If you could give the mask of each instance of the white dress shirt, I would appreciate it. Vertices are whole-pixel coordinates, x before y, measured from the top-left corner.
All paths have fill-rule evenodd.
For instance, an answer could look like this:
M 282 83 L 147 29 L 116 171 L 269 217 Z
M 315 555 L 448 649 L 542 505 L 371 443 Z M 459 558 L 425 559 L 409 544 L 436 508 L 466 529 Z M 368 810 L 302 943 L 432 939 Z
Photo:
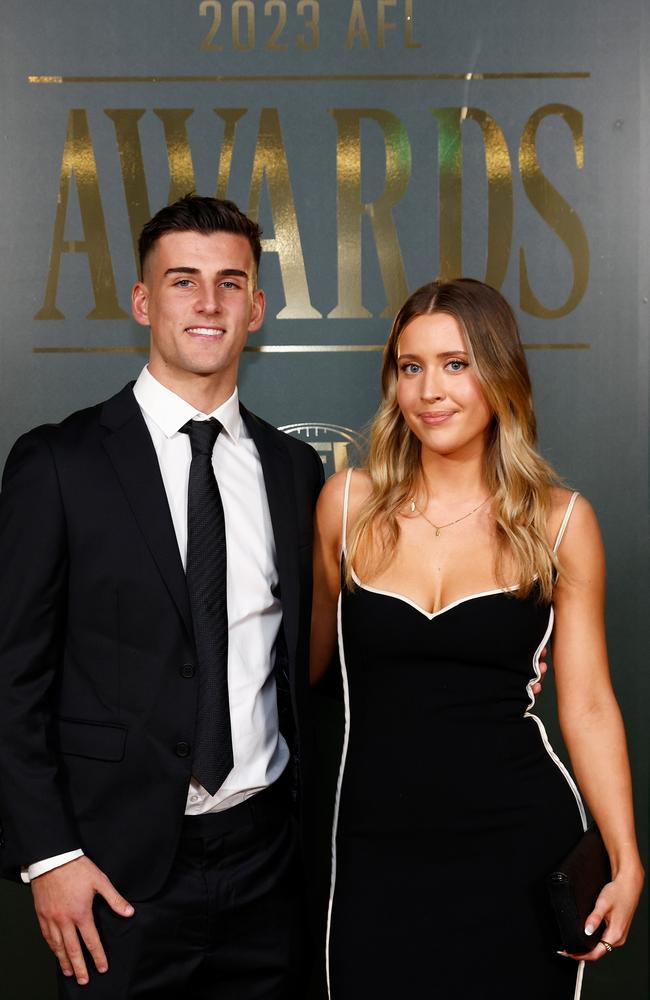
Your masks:
M 213 797 L 193 778 L 190 782 L 186 804 L 186 816 L 227 809 L 270 785 L 280 776 L 290 758 L 287 745 L 279 731 L 274 668 L 274 648 L 281 620 L 281 605 L 276 595 L 278 580 L 272 527 L 259 455 L 240 415 L 237 391 L 211 414 L 203 414 L 157 381 L 145 365 L 134 387 L 134 395 L 141 409 L 156 452 L 183 565 L 186 561 L 188 486 L 191 448 L 188 435 L 179 430 L 188 420 L 215 417 L 224 425 L 213 450 L 213 465 L 224 508 L 227 553 L 228 659 L 228 679 L 234 767 L 221 787 Z M 30 865 L 22 877 L 26 881 L 82 855 L 80 850 Z

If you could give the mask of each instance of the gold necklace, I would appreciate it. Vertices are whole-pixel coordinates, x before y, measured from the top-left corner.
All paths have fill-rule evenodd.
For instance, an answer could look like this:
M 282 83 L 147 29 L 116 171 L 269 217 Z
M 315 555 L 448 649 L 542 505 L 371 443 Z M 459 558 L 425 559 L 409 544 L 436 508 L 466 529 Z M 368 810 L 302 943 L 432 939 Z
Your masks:
M 423 517 L 436 531 L 436 538 L 440 535 L 441 530 L 447 527 L 451 526 L 464 520 L 476 512 L 487 503 L 491 496 L 488 496 L 474 508 L 466 514 L 457 519 L 442 525 L 437 525 L 422 511 L 418 508 L 414 496 L 410 502 L 410 508 L 412 513 L 417 513 Z

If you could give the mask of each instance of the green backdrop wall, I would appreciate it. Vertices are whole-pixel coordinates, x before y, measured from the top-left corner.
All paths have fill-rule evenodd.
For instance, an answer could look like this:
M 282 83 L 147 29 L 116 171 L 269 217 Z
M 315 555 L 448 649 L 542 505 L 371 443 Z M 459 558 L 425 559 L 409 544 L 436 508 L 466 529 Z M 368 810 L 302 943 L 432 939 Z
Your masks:
M 1 31 L 0 264 L 5 283 L 0 314 L 1 462 L 18 433 L 108 396 L 137 374 L 147 355 L 144 334 L 128 316 L 129 289 L 135 277 L 134 236 L 151 212 L 187 190 L 230 196 L 262 222 L 266 239 L 261 281 L 269 296 L 268 319 L 243 358 L 240 392 L 250 407 L 318 448 L 329 473 L 354 458 L 360 432 L 376 407 L 380 353 L 393 312 L 408 292 L 437 274 L 483 277 L 502 289 L 518 313 L 533 377 L 543 450 L 569 482 L 590 497 L 600 516 L 609 557 L 608 626 L 614 677 L 628 725 L 642 841 L 647 840 L 648 568 L 648 362 L 650 274 L 648 83 L 649 22 L 644 0 L 271 0 L 181 0 L 90 2 L 86 0 L 6 0 Z M 49 956 L 38 938 L 27 889 L 5 883 L 0 888 L 0 990 L 3 1000 L 46 1000 L 54 996 Z M 589 970 L 584 995 L 591 1000 L 617 995 L 636 1000 L 647 997 L 646 900 L 625 951 Z M 322 703 L 323 788 L 331 780 L 337 711 Z M 547 684 L 544 714 L 553 716 L 553 692 Z

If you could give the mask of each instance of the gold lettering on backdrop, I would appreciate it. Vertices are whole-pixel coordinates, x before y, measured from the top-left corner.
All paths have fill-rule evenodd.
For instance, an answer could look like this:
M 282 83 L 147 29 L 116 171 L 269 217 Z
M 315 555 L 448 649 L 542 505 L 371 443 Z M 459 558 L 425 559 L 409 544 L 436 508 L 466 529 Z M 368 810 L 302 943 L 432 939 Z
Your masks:
M 173 109 L 154 109 L 154 113 L 163 123 L 164 128 L 170 177 L 170 185 L 168 195 L 168 203 L 170 204 L 187 194 L 194 191 L 196 184 L 192 155 L 187 136 L 186 121 L 193 113 L 193 109 L 171 108 Z
M 106 109 L 105 114 L 114 122 L 135 261 L 138 262 L 137 242 L 142 228 L 151 216 L 138 124 L 145 109 Z M 184 124 L 192 111 L 182 111 L 177 121 L 159 110 L 155 113 L 164 121 L 170 173 L 169 203 L 194 189 L 194 172 Z M 225 127 L 219 162 L 215 197 L 226 198 L 230 174 L 236 122 L 245 114 L 247 109 L 215 109 L 215 113 L 223 120 Z
M 493 117 L 483 110 L 476 108 L 468 108 L 466 117 L 477 122 L 481 129 L 484 143 L 488 193 L 488 231 L 485 282 L 499 289 L 505 279 L 511 252 L 513 221 L 513 197 L 512 166 L 506 139 L 502 130 Z
M 501 286 L 506 274 L 511 250 L 513 211 L 512 167 L 505 137 L 499 125 L 487 112 L 475 107 L 434 108 L 432 112 L 439 122 L 438 143 L 439 195 L 439 237 L 440 251 L 439 274 L 446 280 L 463 274 L 462 253 L 462 200 L 463 120 L 473 120 L 480 126 L 484 143 L 488 191 L 488 236 L 485 280 L 497 288 Z
M 363 434 L 342 425 L 310 423 L 301 422 L 280 427 L 279 430 L 296 437 L 311 445 L 319 453 L 327 475 L 346 468 L 350 464 L 358 465 L 362 463 L 366 448 L 366 444 Z
M 221 3 L 217 0 L 202 0 L 199 7 L 199 16 L 205 16 L 211 9 L 213 13 L 213 19 L 212 24 L 206 35 L 201 42 L 201 49 L 205 51 L 222 51 L 222 45 L 213 41 L 218 31 L 221 23 L 222 14 Z
M 414 25 L 413 0 L 405 0 L 405 19 L 404 23 L 405 35 L 405 47 L 415 49 L 422 48 L 421 43 L 414 41 Z
M 439 274 L 442 279 L 450 279 L 462 275 L 462 142 L 460 108 L 434 108 L 432 112 L 438 123 L 438 164 L 439 186 Z
M 215 196 L 220 199 L 226 199 L 232 166 L 232 158 L 237 121 L 246 113 L 247 109 L 227 108 L 214 109 L 214 111 L 225 123 L 224 135 L 220 154 L 217 183 Z
M 320 39 L 320 14 L 319 3 L 315 0 L 300 0 L 297 6 L 297 16 L 304 17 L 307 10 L 312 16 L 305 21 L 305 27 L 310 33 L 306 36 L 301 34 L 297 36 L 297 41 L 298 47 L 305 51 L 309 51 L 319 47 Z
M 106 109 L 104 113 L 113 121 L 116 134 L 122 178 L 128 214 L 135 263 L 138 264 L 138 238 L 143 226 L 151 216 L 138 124 L 139 120 L 145 113 L 145 109 Z
M 230 7 L 230 43 L 233 50 L 243 52 L 251 51 L 263 42 L 263 49 L 276 52 L 289 50 L 290 43 L 287 39 L 287 22 L 289 11 L 287 0 L 264 0 L 263 13 L 261 0 L 256 8 L 254 0 L 234 0 Z M 297 0 L 295 7 L 296 16 L 302 20 L 303 32 L 295 36 L 295 45 L 305 51 L 318 49 L 320 40 L 320 9 L 319 0 Z M 223 4 L 218 0 L 203 0 L 199 5 L 199 15 L 203 17 L 212 12 L 212 22 L 200 44 L 201 50 L 209 52 L 223 51 L 224 45 L 215 40 L 223 25 L 225 31 Z M 260 35 L 265 36 L 265 28 L 269 32 L 267 37 L 260 39 L 257 34 L 257 28 L 264 13 Z
M 353 0 L 352 9 L 350 15 L 345 45 L 347 49 L 352 49 L 356 39 L 360 40 L 362 48 L 369 49 L 369 38 L 362 4 L 362 0 Z
M 114 121 L 134 252 L 136 263 L 138 259 L 137 244 L 141 229 L 151 216 L 138 124 L 140 118 L 145 113 L 144 109 L 106 109 L 105 114 Z M 182 118 L 177 121 L 169 119 L 165 123 L 170 174 L 169 203 L 179 196 L 193 190 L 194 174 L 191 156 L 184 125 L 191 112 L 182 111 Z M 225 126 L 219 161 L 216 189 L 216 198 L 226 198 L 231 169 L 236 123 L 245 114 L 247 109 L 223 108 L 214 110 Z M 164 113 L 159 110 L 155 113 L 162 119 Z
M 58 199 L 50 257 L 44 304 L 34 318 L 45 320 L 66 318 L 56 305 L 56 300 L 62 253 L 86 253 L 96 307 L 87 315 L 86 319 L 123 319 L 128 315 L 119 306 L 98 180 L 96 162 L 85 109 L 72 109 L 69 114 L 67 132 L 62 159 Z M 84 240 L 69 240 L 64 238 L 71 182 L 74 174 L 76 183 Z
M 411 147 L 405 127 L 395 115 L 383 109 L 333 109 L 331 113 L 337 122 L 337 216 L 338 238 L 338 304 L 327 318 L 366 318 L 371 315 L 362 303 L 361 274 L 361 256 L 362 214 L 367 214 L 371 220 L 382 279 L 388 302 L 382 316 L 392 317 L 408 294 L 403 260 L 392 210 L 405 193 L 411 175 Z M 374 120 L 382 128 L 386 154 L 386 178 L 383 192 L 374 202 L 364 204 L 361 200 L 361 152 L 360 123 L 363 118 Z
M 334 459 L 335 470 L 340 471 L 346 469 L 348 466 L 348 454 L 350 446 L 350 442 L 342 441 L 336 441 L 332 443 Z
M 548 104 L 536 110 L 527 122 L 522 135 L 519 151 L 519 167 L 525 191 L 531 203 L 553 231 L 557 234 L 565 245 L 571 257 L 573 268 L 573 285 L 568 297 L 562 307 L 550 308 L 541 303 L 529 283 L 524 247 L 519 250 L 520 274 L 520 304 L 522 309 L 532 315 L 544 318 L 556 318 L 566 315 L 574 310 L 584 295 L 588 284 L 590 254 L 586 233 L 578 216 L 541 171 L 536 148 L 536 137 L 539 126 L 544 119 L 552 115 L 560 116 L 570 128 L 574 145 L 576 166 L 580 171 L 584 165 L 584 139 L 582 114 L 571 106 L 560 104 Z
M 266 0 L 264 7 L 264 13 L 265 17 L 271 15 L 274 10 L 277 11 L 277 21 L 274 29 L 270 37 L 265 44 L 265 48 L 272 51 L 278 51 L 287 50 L 288 46 L 286 42 L 279 41 L 286 25 L 287 15 L 286 0 Z
M 385 34 L 386 30 L 395 29 L 396 24 L 386 20 L 386 7 L 395 7 L 397 4 L 397 0 L 377 0 L 377 47 L 382 50 L 385 46 Z
M 393 210 L 407 190 L 411 171 L 411 148 L 405 126 L 394 114 L 380 109 L 330 109 L 337 124 L 337 302 L 329 318 L 368 318 L 373 314 L 363 305 L 362 268 L 364 214 L 369 217 L 387 304 L 382 316 L 392 316 L 408 292 L 402 255 Z M 463 164 L 464 120 L 474 121 L 481 130 L 487 180 L 487 236 L 485 280 L 500 288 L 506 275 L 512 248 L 513 218 L 512 163 L 503 130 L 490 114 L 477 107 L 431 108 L 438 125 L 440 274 L 447 278 L 463 273 Z M 88 318 L 128 319 L 118 301 L 93 146 L 85 108 L 69 112 L 44 300 L 36 319 L 64 319 L 56 304 L 63 253 L 86 253 L 95 306 Z M 525 312 L 544 318 L 562 317 L 574 310 L 585 294 L 589 276 L 589 247 L 582 221 L 541 170 L 536 144 L 543 121 L 554 116 L 561 119 L 559 139 L 571 135 L 577 170 L 585 165 L 582 113 L 565 104 L 549 104 L 537 109 L 527 121 L 519 145 L 519 165 L 524 190 L 532 206 L 565 246 L 571 258 L 573 285 L 563 305 L 543 303 L 532 286 L 525 246 L 519 248 L 520 305 Z M 320 314 L 311 303 L 296 209 L 278 110 L 266 107 L 261 114 L 250 183 L 249 212 L 258 216 L 262 187 L 266 180 L 274 236 L 263 241 L 266 253 L 277 252 L 285 300 L 279 319 L 320 318 Z M 137 238 L 151 211 L 139 125 L 144 108 L 105 109 L 114 126 L 134 255 L 137 260 Z M 187 125 L 193 109 L 155 109 L 163 125 L 170 176 L 169 202 L 195 189 L 195 172 Z M 361 120 L 380 127 L 385 149 L 386 175 L 380 196 L 374 202 L 362 203 Z M 224 127 L 215 185 L 217 197 L 227 197 L 235 144 L 246 108 L 214 108 Z M 77 188 L 83 240 L 65 239 L 72 178 Z
M 253 0 L 233 0 L 231 11 L 231 32 L 234 51 L 251 51 L 255 46 L 255 8 Z M 242 11 L 244 13 L 245 29 L 242 33 L 241 16 Z
M 344 441 L 324 442 L 316 441 L 310 442 L 312 446 L 321 456 L 324 465 L 328 464 L 327 459 L 330 454 L 333 458 L 334 472 L 344 471 L 349 465 L 348 453 L 350 448 L 350 442 Z
M 262 108 L 253 165 L 248 208 L 248 216 L 258 220 L 262 181 L 266 177 L 275 237 L 261 240 L 264 253 L 275 252 L 278 256 L 286 304 L 277 316 L 278 319 L 299 319 L 322 318 L 320 313 L 311 304 L 305 271 L 301 242 L 287 161 L 277 108 Z

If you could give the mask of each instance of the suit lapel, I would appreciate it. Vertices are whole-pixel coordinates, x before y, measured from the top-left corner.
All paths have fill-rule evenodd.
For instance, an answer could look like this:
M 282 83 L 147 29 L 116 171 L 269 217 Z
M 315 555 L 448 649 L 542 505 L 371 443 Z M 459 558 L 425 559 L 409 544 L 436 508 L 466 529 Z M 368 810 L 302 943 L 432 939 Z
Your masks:
M 155 449 L 130 385 L 103 405 L 100 422 L 112 432 L 104 438 L 103 444 L 116 472 L 135 518 L 150 550 L 153 558 L 186 626 L 188 633 L 192 635 L 191 616 L 184 572 Z
M 274 536 L 277 566 L 280 586 L 284 628 L 290 664 L 294 663 L 298 632 L 299 610 L 299 564 L 295 528 L 297 521 L 296 501 L 293 486 L 293 468 L 287 451 L 282 445 L 282 439 L 272 432 L 256 417 L 240 405 L 242 416 L 260 456 Z

